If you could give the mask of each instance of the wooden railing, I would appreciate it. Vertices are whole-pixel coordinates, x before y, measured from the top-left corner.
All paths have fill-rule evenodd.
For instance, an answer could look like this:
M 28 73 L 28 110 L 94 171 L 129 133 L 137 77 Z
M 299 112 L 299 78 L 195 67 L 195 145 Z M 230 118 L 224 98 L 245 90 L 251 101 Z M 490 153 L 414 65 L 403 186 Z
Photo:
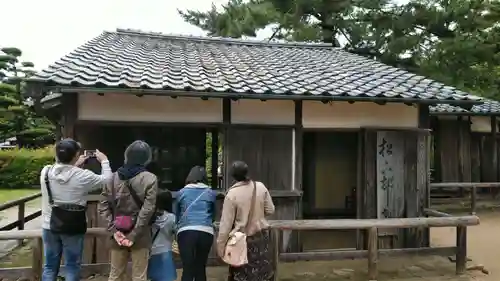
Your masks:
M 466 190 L 470 190 L 470 211 L 471 215 L 475 215 L 477 208 L 477 202 L 478 188 L 488 188 L 492 189 L 500 188 L 500 182 L 478 182 L 474 183 L 468 182 L 463 182 L 457 183 L 448 182 L 444 183 L 431 183 L 430 185 L 431 191 L 432 189 L 451 188 L 458 188 Z
M 355 259 L 368 258 L 368 280 L 376 280 L 378 273 L 378 256 L 393 256 L 409 254 L 430 255 L 441 255 L 445 256 L 456 255 L 456 274 L 463 274 L 466 268 L 466 227 L 480 224 L 477 216 L 463 216 L 461 217 L 418 218 L 384 219 L 368 219 L 358 220 L 354 219 L 334 220 L 282 220 L 270 221 L 271 227 L 275 270 L 276 268 L 275 281 L 277 275 L 279 261 L 287 262 L 300 261 L 325 260 Z M 280 253 L 280 231 L 289 230 L 345 230 L 347 229 L 359 229 L 367 231 L 367 250 L 333 250 L 317 252 Z M 457 227 L 457 239 L 455 247 L 436 247 L 397 249 L 378 249 L 378 231 L 385 229 L 429 228 L 430 227 Z M 7 278 L 29 278 L 36 281 L 40 280 L 43 256 L 41 230 L 26 230 L 22 231 L 8 231 L 0 232 L 0 240 L 27 239 L 34 239 L 32 262 L 32 267 L 0 269 L 0 276 Z M 107 272 L 110 264 L 93 264 L 91 265 L 83 265 L 82 270 L 84 275 Z M 90 236 L 107 236 L 110 234 L 103 228 L 92 228 L 86 234 Z
M 10 222 L 6 225 L 0 226 L 0 231 L 6 231 L 11 230 L 16 228 L 19 230 L 24 230 L 26 223 L 40 216 L 41 216 L 41 209 L 35 212 L 26 216 L 26 204 L 37 199 L 41 197 L 41 192 L 31 195 L 15 200 L 0 204 L 0 211 L 4 211 L 11 208 L 18 207 L 18 213 L 17 220 L 13 222 Z M 23 239 L 18 240 L 18 245 L 21 245 L 23 243 Z

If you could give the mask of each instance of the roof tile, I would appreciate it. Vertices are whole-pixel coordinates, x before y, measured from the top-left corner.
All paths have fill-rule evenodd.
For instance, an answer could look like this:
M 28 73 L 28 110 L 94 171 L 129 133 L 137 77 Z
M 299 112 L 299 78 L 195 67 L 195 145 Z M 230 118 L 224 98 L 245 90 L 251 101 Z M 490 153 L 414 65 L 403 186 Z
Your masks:
M 368 59 L 325 44 L 293 43 L 274 43 L 218 38 L 209 38 L 165 35 L 128 30 L 118 30 L 114 32 L 105 32 L 77 49 L 36 75 L 31 80 L 40 80 L 50 85 L 101 87 L 119 87 L 212 92 L 226 92 L 268 94 L 280 95 L 285 94 L 366 97 L 449 100 L 478 100 L 478 98 L 459 90 L 421 76 Z

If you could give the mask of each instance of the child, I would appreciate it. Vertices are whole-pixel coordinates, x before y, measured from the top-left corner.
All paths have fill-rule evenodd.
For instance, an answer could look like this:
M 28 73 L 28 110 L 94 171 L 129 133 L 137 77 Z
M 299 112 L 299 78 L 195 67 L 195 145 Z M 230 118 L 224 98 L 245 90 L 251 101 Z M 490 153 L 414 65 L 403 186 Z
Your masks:
M 170 192 L 167 191 L 158 193 L 156 205 L 159 214 L 153 226 L 153 241 L 148 268 L 148 279 L 152 281 L 174 281 L 177 277 L 175 265 L 173 260 L 172 249 L 172 242 L 174 237 L 175 215 L 171 213 L 172 207 L 172 196 Z

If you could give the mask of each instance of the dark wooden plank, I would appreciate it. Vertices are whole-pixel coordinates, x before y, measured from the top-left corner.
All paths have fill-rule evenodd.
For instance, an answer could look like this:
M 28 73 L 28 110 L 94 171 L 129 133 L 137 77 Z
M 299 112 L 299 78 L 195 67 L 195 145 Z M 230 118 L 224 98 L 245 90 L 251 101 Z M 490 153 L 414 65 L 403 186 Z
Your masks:
M 250 177 L 256 180 L 261 181 L 271 190 L 291 190 L 292 184 L 292 142 L 293 128 L 277 129 L 272 129 L 263 127 L 259 129 L 251 129 L 229 128 L 228 133 L 228 143 L 224 143 L 228 154 L 228 165 L 237 160 L 245 161 L 249 166 Z M 227 186 L 231 184 L 232 179 L 229 177 L 225 179 Z
M 61 98 L 63 112 L 62 115 L 63 133 L 63 137 L 68 138 L 75 138 L 75 124 L 78 117 L 78 93 L 64 93 Z
M 471 182 L 480 182 L 481 180 L 480 156 L 480 136 L 474 133 L 471 133 L 471 140 L 470 149 L 471 161 L 470 166 L 471 164 Z
M 405 160 L 404 163 L 404 178 L 405 186 L 404 184 L 405 194 L 405 217 L 411 218 L 419 216 L 419 189 L 417 176 L 418 150 L 418 135 L 417 135 L 410 132 L 405 134 L 404 153 Z M 417 247 L 417 229 L 406 229 L 404 237 L 404 247 L 410 248 Z

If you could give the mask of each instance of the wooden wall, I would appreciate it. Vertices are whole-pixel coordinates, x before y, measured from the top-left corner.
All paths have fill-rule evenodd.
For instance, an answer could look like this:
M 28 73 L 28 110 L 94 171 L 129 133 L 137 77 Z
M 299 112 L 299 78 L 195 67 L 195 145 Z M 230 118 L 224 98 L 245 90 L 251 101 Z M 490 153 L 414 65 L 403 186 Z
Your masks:
M 225 186 L 230 187 L 232 183 L 230 175 L 230 164 L 237 160 L 241 160 L 247 163 L 249 167 L 250 177 L 255 180 L 263 182 L 270 191 L 282 191 L 285 193 L 290 193 L 294 191 L 293 177 L 294 167 L 294 139 L 293 128 L 265 127 L 257 127 L 235 126 L 228 129 L 224 148 L 226 155 L 225 163 L 227 163 L 225 181 Z M 301 216 L 300 203 L 301 196 L 288 196 L 275 200 L 276 212 L 272 218 L 275 219 L 295 219 Z M 283 248 L 290 251 L 298 249 L 298 235 L 292 235 L 292 231 L 283 231 Z
M 435 175 L 434 182 L 495 182 L 500 180 L 500 168 L 498 164 L 500 157 L 498 150 L 500 142 L 496 135 L 496 121 L 495 117 L 475 116 L 471 117 L 461 116 L 434 117 L 433 123 L 434 147 Z M 464 190 L 459 195 L 464 195 Z M 456 191 L 452 188 L 451 193 Z
M 245 161 L 249 165 L 250 175 L 253 179 L 263 182 L 270 190 L 292 190 L 292 168 L 293 132 L 292 128 L 254 128 L 234 127 L 227 130 L 227 142 L 224 148 L 227 152 L 227 167 L 229 168 L 232 163 L 237 160 Z M 232 179 L 228 173 L 225 178 L 227 187 L 231 186 Z
M 361 203 L 358 209 L 360 213 L 359 218 L 383 218 L 416 217 L 423 216 L 423 209 L 428 207 L 428 177 L 429 163 L 428 159 L 429 145 L 429 133 L 425 130 L 377 130 L 364 129 L 362 133 L 362 142 L 363 160 L 361 164 L 362 172 L 359 179 L 360 184 L 358 199 Z M 425 231 L 419 230 L 389 230 L 380 233 L 380 247 L 385 248 L 419 247 L 427 244 Z M 357 241 L 361 244 L 366 241 Z
M 435 182 L 469 182 L 472 180 L 471 169 L 471 136 L 470 123 L 468 118 L 440 119 L 434 120 L 434 135 L 435 148 L 434 152 L 435 162 Z

